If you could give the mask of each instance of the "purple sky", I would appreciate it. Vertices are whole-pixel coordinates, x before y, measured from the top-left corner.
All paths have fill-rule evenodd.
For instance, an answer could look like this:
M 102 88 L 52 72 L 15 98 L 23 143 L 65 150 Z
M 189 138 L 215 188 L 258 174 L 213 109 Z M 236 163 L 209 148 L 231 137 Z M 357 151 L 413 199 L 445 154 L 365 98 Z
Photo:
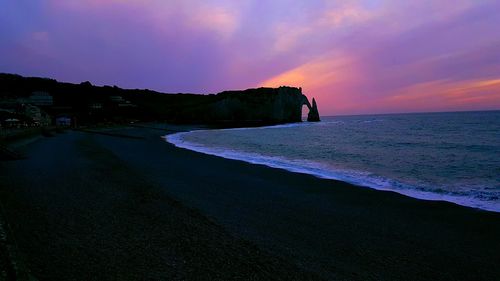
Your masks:
M 282 85 L 301 86 L 308 97 L 316 97 L 322 115 L 398 112 L 500 109 L 500 0 L 414 0 L 302 1 L 280 0 L 267 1 L 247 0 L 178 0 L 0 0 L 0 72 L 18 73 L 22 75 L 51 77 L 62 81 L 77 82 L 88 80 L 97 85 L 116 85 L 126 88 L 147 88 L 165 92 L 211 93 L 231 89 Z

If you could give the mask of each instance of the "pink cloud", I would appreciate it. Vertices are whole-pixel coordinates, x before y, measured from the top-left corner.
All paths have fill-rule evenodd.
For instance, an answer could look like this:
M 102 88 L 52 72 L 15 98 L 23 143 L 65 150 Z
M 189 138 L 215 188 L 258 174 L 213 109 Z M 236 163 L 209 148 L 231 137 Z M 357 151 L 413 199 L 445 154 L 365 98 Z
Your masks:
M 62 80 L 76 82 L 90 80 L 97 84 L 112 84 L 132 88 L 148 88 L 168 92 L 193 92 L 208 93 L 247 87 L 289 85 L 301 86 L 307 95 L 316 97 L 323 115 L 356 113 L 471 109 L 500 107 L 495 87 L 474 87 L 485 81 L 493 81 L 500 76 L 500 42 L 497 29 L 500 22 L 496 12 L 500 7 L 499 1 L 487 0 L 481 1 L 459 0 L 452 3 L 431 1 L 362 0 L 334 1 L 313 0 L 301 2 L 288 0 L 265 1 L 193 0 L 178 1 L 168 0 L 93 0 L 43 1 L 37 0 L 28 9 L 16 1 L 8 3 L 0 13 L 0 71 L 28 75 L 49 76 Z M 393 97 L 407 95 L 407 99 Z

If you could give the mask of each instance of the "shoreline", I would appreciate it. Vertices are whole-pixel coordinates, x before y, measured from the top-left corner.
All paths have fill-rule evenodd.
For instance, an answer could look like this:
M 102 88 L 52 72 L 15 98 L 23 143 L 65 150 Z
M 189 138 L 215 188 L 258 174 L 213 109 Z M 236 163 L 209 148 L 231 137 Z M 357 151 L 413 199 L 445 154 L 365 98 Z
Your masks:
M 495 206 L 489 205 L 485 202 L 476 200 L 473 198 L 445 193 L 441 194 L 429 191 L 421 191 L 409 186 L 404 189 L 400 189 L 389 186 L 384 186 L 371 183 L 353 176 L 342 174 L 343 172 L 327 170 L 319 165 L 309 166 L 305 166 L 301 163 L 294 163 L 294 161 L 278 157 L 265 156 L 257 153 L 241 152 L 230 151 L 213 148 L 209 148 L 203 145 L 182 140 L 183 135 L 198 131 L 221 130 L 245 130 L 254 128 L 251 127 L 247 128 L 239 128 L 219 129 L 215 128 L 209 129 L 200 129 L 182 132 L 172 133 L 162 136 L 166 142 L 171 144 L 177 147 L 208 155 L 219 157 L 226 159 L 242 161 L 247 163 L 260 165 L 285 170 L 289 172 L 303 174 L 311 175 L 321 179 L 333 180 L 342 182 L 363 188 L 367 188 L 382 191 L 393 192 L 416 199 L 427 201 L 446 202 L 455 204 L 460 206 L 489 212 L 500 213 L 500 206 Z M 258 127 L 261 128 L 278 128 L 284 126 L 293 126 L 298 124 L 292 123 L 292 124 Z
M 26 161 L 39 166 L 38 161 L 51 162 L 55 159 L 40 158 L 39 154 L 56 152 L 54 148 L 65 150 L 69 147 L 78 146 L 77 154 L 84 154 L 90 165 L 78 172 L 84 175 L 100 176 L 94 179 L 72 175 L 69 180 L 53 178 L 54 172 L 50 175 L 44 175 L 50 183 L 19 176 L 27 171 L 17 171 L 19 166 L 32 165 L 17 161 L 0 162 L 0 179 L 6 179 L 0 186 L 0 202 L 6 205 L 0 216 L 0 226 L 7 225 L 13 232 L 7 243 L 17 240 L 19 245 L 18 254 L 9 252 L 1 253 L 9 256 L 5 264 L 0 263 L 0 273 L 7 272 L 7 280 L 195 280 L 203 279 L 210 280 L 220 279 L 229 280 L 324 280 L 313 272 L 298 268 L 295 264 L 260 249 L 253 244 L 231 234 L 214 221 L 197 210 L 184 204 L 160 190 L 141 175 L 127 167 L 105 148 L 94 142 L 94 137 L 129 142 L 134 145 L 151 141 L 152 135 L 142 136 L 142 130 L 159 130 L 151 127 L 132 128 L 136 133 L 130 134 L 129 127 L 118 126 L 85 130 L 72 130 L 63 135 L 39 139 L 35 142 L 19 144 L 18 148 L 29 155 Z M 67 156 L 78 156 L 73 153 L 65 154 L 55 153 L 56 162 L 66 161 L 67 166 L 82 165 L 82 159 L 60 159 Z M 39 185 L 53 190 L 46 194 L 28 183 L 36 180 Z M 172 125 L 165 131 L 176 131 L 187 126 Z M 14 276 L 9 263 L 22 267 Z M 39 148 L 52 142 L 51 151 Z M 85 182 L 79 183 L 74 180 L 75 176 Z M 0 240 L 0 250 L 5 245 Z M 142 229 L 151 229 L 147 233 Z
M 101 280 L 123 280 L 146 279 L 193 280 L 205 275 L 213 279 L 272 280 L 427 280 L 493 280 L 500 272 L 496 266 L 500 260 L 500 214 L 472 209 L 445 202 L 422 201 L 391 192 L 382 192 L 349 184 L 213 156 L 178 148 L 160 138 L 158 130 L 151 128 L 115 128 L 105 134 L 71 131 L 52 138 L 44 138 L 25 147 L 29 159 L 9 162 L 0 162 L 0 176 L 4 180 L 0 186 L 0 197 L 5 206 L 5 217 L 11 225 L 21 252 L 34 276 L 42 280 L 79 280 L 91 273 Z M 164 125 L 167 130 L 174 132 L 181 128 Z M 143 137 L 139 138 L 120 137 L 123 135 Z

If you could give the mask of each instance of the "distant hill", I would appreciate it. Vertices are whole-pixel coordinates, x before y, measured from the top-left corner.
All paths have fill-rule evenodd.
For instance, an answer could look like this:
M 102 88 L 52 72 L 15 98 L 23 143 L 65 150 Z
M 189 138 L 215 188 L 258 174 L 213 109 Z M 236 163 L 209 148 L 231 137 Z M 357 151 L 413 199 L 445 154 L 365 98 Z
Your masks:
M 251 89 L 240 91 L 226 91 L 215 95 L 181 94 L 169 94 L 143 89 L 124 89 L 114 86 L 95 86 L 88 82 L 77 84 L 59 82 L 53 79 L 20 76 L 11 74 L 0 74 L 0 108 L 17 103 L 34 103 L 54 118 L 64 115 L 78 120 L 79 125 L 103 122 L 121 122 L 134 120 L 141 121 L 162 121 L 174 123 L 185 123 L 214 124 L 223 126 L 256 125 L 266 125 L 301 121 L 302 106 L 305 105 L 311 108 L 311 104 L 303 94 L 300 88 L 288 87 Z

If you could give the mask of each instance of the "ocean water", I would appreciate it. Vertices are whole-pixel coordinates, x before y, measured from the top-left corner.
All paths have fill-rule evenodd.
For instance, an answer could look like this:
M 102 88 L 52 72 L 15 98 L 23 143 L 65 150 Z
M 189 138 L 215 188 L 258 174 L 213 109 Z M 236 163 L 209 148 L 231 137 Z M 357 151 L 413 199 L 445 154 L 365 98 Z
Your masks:
M 489 111 L 485 112 L 469 112 L 375 115 L 323 117 L 320 123 L 299 123 L 266 127 L 216 130 L 205 130 L 180 133 L 166 136 L 167 141 L 177 146 L 204 153 L 313 175 L 324 178 L 340 180 L 380 190 L 390 190 L 416 198 L 431 200 L 444 200 L 467 206 L 493 211 L 500 212 L 500 111 Z

